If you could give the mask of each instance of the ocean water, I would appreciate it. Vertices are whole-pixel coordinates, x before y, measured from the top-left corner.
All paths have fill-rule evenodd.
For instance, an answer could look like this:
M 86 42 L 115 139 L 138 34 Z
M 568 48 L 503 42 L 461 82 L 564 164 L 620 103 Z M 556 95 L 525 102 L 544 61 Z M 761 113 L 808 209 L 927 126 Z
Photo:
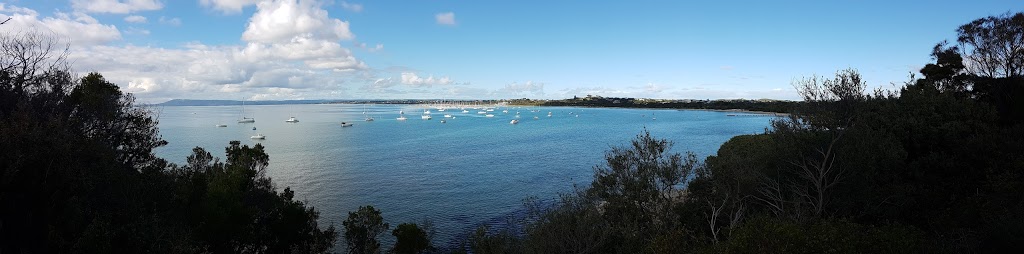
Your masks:
M 545 201 L 557 198 L 558 194 L 573 191 L 573 185 L 587 186 L 591 180 L 594 166 L 602 164 L 605 152 L 612 146 L 625 145 L 646 128 L 654 137 L 669 139 L 675 143 L 673 152 L 693 151 L 701 158 L 714 154 L 720 145 L 733 136 L 763 132 L 771 120 L 769 116 L 729 116 L 725 113 L 708 111 L 555 107 L 511 107 L 508 114 L 497 108 L 490 119 L 471 108 L 467 114 L 453 108 L 443 112 L 431 109 L 433 120 L 420 120 L 424 108 L 416 105 L 307 104 L 293 105 L 245 106 L 246 116 L 255 118 L 255 123 L 236 123 L 242 113 L 239 106 L 169 107 L 157 108 L 161 136 L 170 143 L 156 151 L 158 155 L 174 163 L 183 164 L 191 149 L 198 146 L 223 159 L 224 149 L 230 140 L 240 140 L 244 144 L 263 143 L 271 159 L 267 174 L 280 190 L 289 187 L 296 192 L 296 197 L 316 207 L 321 213 L 321 225 L 333 224 L 338 228 L 349 212 L 363 205 L 373 205 L 393 227 L 400 223 L 432 220 L 438 232 L 434 244 L 447 245 L 478 225 L 499 221 L 523 209 L 523 200 L 531 196 Z M 266 140 L 250 140 L 255 133 L 265 134 Z M 520 113 L 520 124 L 510 124 L 516 112 Z M 393 241 L 389 231 L 381 237 L 385 243 Z M 408 120 L 398 122 L 399 111 L 404 111 Z M 285 123 L 292 115 L 298 119 L 299 123 Z M 365 123 L 364 112 L 376 119 Z M 355 123 L 350 127 L 341 127 L 340 122 Z M 444 118 L 443 114 L 452 114 L 454 118 Z

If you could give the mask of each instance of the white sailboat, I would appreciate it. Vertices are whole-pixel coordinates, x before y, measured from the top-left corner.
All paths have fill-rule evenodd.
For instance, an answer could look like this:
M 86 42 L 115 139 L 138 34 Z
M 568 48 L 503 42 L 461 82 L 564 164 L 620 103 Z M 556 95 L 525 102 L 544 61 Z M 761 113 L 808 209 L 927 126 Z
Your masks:
M 366 114 L 366 106 L 364 103 L 364 109 L 363 113 L 365 117 L 365 121 L 370 122 L 370 121 L 374 121 L 374 118 L 371 116 Z
M 403 121 L 408 119 L 404 116 L 404 112 L 402 111 L 400 111 L 400 116 L 395 120 Z
M 251 118 L 245 117 L 244 105 L 244 101 L 243 99 L 241 106 L 241 114 L 242 118 L 236 122 L 241 123 L 253 123 L 255 122 L 254 118 Z

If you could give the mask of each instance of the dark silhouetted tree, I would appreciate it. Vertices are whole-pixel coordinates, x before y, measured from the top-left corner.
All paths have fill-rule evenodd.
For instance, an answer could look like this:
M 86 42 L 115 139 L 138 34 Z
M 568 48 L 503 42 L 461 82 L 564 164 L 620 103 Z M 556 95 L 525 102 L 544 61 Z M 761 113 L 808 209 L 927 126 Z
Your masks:
M 348 218 L 342 223 L 345 229 L 344 237 L 347 244 L 349 253 L 380 253 L 380 244 L 377 239 L 377 237 L 388 230 L 389 224 L 384 222 L 381 212 L 372 206 L 360 206 L 356 212 L 349 212 Z
M 432 248 L 428 232 L 422 229 L 416 223 L 401 223 L 392 231 L 392 235 L 396 237 L 396 241 L 394 246 L 391 252 L 403 254 L 409 254 L 422 253 Z

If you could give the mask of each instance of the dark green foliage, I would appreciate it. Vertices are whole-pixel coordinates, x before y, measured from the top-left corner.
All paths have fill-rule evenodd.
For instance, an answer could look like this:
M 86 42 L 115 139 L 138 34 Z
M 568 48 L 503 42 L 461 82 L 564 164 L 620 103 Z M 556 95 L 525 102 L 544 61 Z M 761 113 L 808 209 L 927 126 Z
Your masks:
M 416 223 L 401 223 L 392 231 L 392 235 L 396 237 L 396 243 L 391 252 L 402 254 L 417 253 L 422 253 L 431 249 L 432 249 L 431 242 L 428 232 L 421 228 Z
M 1011 77 L 1024 75 L 1024 52 L 1022 52 L 1024 45 L 1024 13 L 1006 14 L 981 18 L 960 26 L 957 30 L 958 34 L 957 41 L 961 44 L 962 54 L 966 60 L 972 62 L 969 66 L 971 73 L 977 76 L 995 78 Z
M 619 246 L 643 246 L 659 232 L 675 228 L 678 220 L 671 211 L 674 205 L 682 201 L 681 189 L 690 176 L 700 165 L 692 152 L 685 157 L 677 153 L 673 154 L 667 153 L 673 144 L 669 141 L 654 138 L 645 130 L 626 147 L 614 147 L 605 156 L 607 165 L 595 168 L 594 180 L 585 194 L 598 202 L 603 218 L 609 222 Z
M 735 231 L 729 240 L 703 251 L 711 253 L 910 253 L 933 252 L 937 251 L 923 240 L 923 233 L 911 227 L 899 226 L 877 226 L 863 225 L 840 220 L 825 220 L 802 224 L 789 221 L 769 218 L 758 218 L 749 221 Z
M 468 241 L 463 243 L 459 252 L 468 250 L 472 253 L 489 254 L 502 254 L 523 253 L 524 251 L 521 240 L 515 236 L 510 232 L 506 230 L 502 230 L 495 232 L 491 232 L 487 226 L 480 226 L 470 235 Z
M 342 223 L 345 229 L 344 238 L 347 244 L 349 253 L 380 253 L 380 244 L 377 240 L 377 237 L 388 230 L 389 224 L 384 222 L 380 211 L 371 206 L 360 206 L 356 212 L 349 212 L 348 218 Z
M 322 232 L 316 223 L 320 213 L 299 201 L 293 200 L 295 194 L 288 188 L 277 194 L 270 179 L 264 176 L 264 170 L 270 161 L 261 144 L 250 147 L 233 140 L 226 149 L 226 162 L 219 162 L 201 148 L 195 148 L 186 166 L 173 171 L 179 187 L 175 192 L 176 201 L 182 203 L 178 211 L 183 214 L 185 223 L 196 230 L 193 236 L 194 240 L 214 252 L 224 253 L 233 252 L 263 252 L 276 253 L 296 251 L 308 253 L 323 253 L 331 248 L 337 236 L 332 225 Z
M 592 98 L 579 98 L 538 102 L 522 102 L 513 100 L 513 103 L 530 105 L 547 106 L 571 106 L 594 107 L 610 107 L 643 108 L 686 109 L 731 110 L 737 109 L 762 112 L 785 113 L 790 113 L 800 102 L 776 100 L 745 100 L 741 99 L 737 100 L 640 100 L 632 98 L 616 98 L 594 97 Z
M 154 156 L 152 150 L 167 143 L 159 137 L 156 121 L 147 108 L 135 105 L 133 98 L 95 72 L 75 80 L 63 61 L 64 53 L 54 52 L 55 40 L 40 34 L 27 33 L 0 37 L 0 150 L 0 240 L 0 253 L 186 253 L 203 252 L 226 253 L 248 252 L 259 253 L 324 253 L 332 247 L 336 236 L 332 227 L 321 231 L 316 223 L 318 212 L 295 200 L 289 188 L 277 194 L 270 180 L 261 174 L 269 159 L 260 145 L 250 148 L 234 142 L 227 149 L 227 161 L 221 164 L 201 148 L 195 149 L 188 166 L 178 167 Z
M 525 226 L 524 249 L 530 253 L 602 253 L 614 248 L 611 223 L 603 218 L 600 209 L 590 200 L 586 199 L 579 195 L 565 195 L 555 204 L 546 206 L 535 200 L 527 202 L 529 221 Z
M 658 169 L 673 164 L 651 158 L 660 157 L 667 143 L 642 134 L 629 147 L 612 149 L 607 156 L 608 166 L 597 168 L 594 180 L 586 194 L 541 210 L 527 224 L 523 238 L 491 236 L 489 246 L 512 246 L 514 252 L 544 253 L 559 249 L 586 252 L 596 245 L 597 252 L 660 253 L 702 251 L 716 253 L 884 253 L 995 252 L 1011 250 L 1024 243 L 1024 104 L 1021 99 L 1024 94 L 1024 13 L 983 18 L 959 28 L 958 46 L 938 45 L 931 50 L 934 62 L 921 69 L 924 78 L 911 81 L 898 92 L 868 91 L 856 70 L 842 70 L 834 78 L 812 77 L 796 83 L 805 101 L 791 108 L 793 115 L 776 120 L 764 134 L 735 137 L 724 144 L 715 156 L 708 157 L 704 166 L 691 168 L 695 175 L 677 201 L 664 198 L 674 192 L 660 187 Z M 587 97 L 570 103 L 621 106 L 635 105 L 636 100 L 624 100 L 617 104 L 599 97 Z

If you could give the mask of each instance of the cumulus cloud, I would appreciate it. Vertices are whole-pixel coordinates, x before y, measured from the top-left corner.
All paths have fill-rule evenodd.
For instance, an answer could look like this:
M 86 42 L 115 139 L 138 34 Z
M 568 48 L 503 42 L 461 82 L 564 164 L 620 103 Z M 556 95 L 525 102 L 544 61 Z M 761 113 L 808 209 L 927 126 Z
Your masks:
M 162 16 L 159 19 L 159 23 L 166 25 L 175 26 L 180 26 L 182 22 L 179 18 L 170 18 Z
M 297 37 L 307 37 L 317 39 L 334 41 L 339 40 L 350 40 L 355 37 L 349 29 L 349 23 L 328 17 L 327 11 L 322 9 L 315 1 L 307 0 L 281 0 L 277 1 L 265 1 L 257 4 L 257 11 L 250 19 L 246 29 L 242 35 L 242 39 L 249 42 L 260 42 L 264 43 L 287 42 Z
M 355 43 L 355 46 L 359 48 L 364 49 L 370 52 L 376 52 L 384 49 L 384 45 L 382 44 L 376 44 L 375 46 L 371 47 L 367 44 L 365 43 Z
M 456 25 L 455 16 L 456 15 L 452 12 L 447 12 L 443 13 L 439 13 L 435 15 L 435 19 L 437 24 L 444 25 Z
M 19 32 L 29 30 L 37 30 L 41 29 L 51 31 L 56 35 L 63 38 L 67 38 L 73 46 L 81 46 L 105 44 L 111 42 L 116 41 L 121 39 L 121 33 L 114 25 L 105 25 L 100 23 L 94 18 L 84 13 L 78 12 L 68 14 L 61 12 L 55 13 L 53 17 L 40 18 L 36 11 L 11 5 L 6 5 L 0 4 L 0 19 L 6 20 L 11 18 L 6 24 L 0 27 L 0 31 L 7 32 Z
M 157 0 L 71 0 L 72 8 L 85 12 L 96 13 L 106 13 L 125 14 L 140 11 L 149 11 L 163 9 L 163 4 Z
M 124 18 L 125 21 L 131 23 L 145 23 L 147 22 L 147 18 L 143 16 L 133 15 L 132 15 Z
M 392 78 L 388 77 L 389 78 L 380 78 L 376 79 L 369 83 L 364 86 L 360 89 L 366 92 L 373 93 L 396 92 L 390 88 L 395 87 L 396 83 Z
M 384 46 L 383 44 L 376 44 L 376 46 L 372 48 L 368 48 L 368 49 L 370 52 L 374 52 L 378 51 L 383 50 Z
M 36 11 L 7 4 L 0 3 L 0 19 L 10 17 L 11 21 L 0 27 L 0 31 L 18 31 L 44 30 L 53 31 L 59 38 L 70 38 L 72 47 L 68 59 L 78 71 L 97 71 L 129 93 L 135 93 L 140 102 L 158 102 L 174 98 L 222 98 L 246 95 L 253 99 L 287 99 L 309 96 L 323 98 L 329 95 L 336 96 L 346 89 L 344 84 L 353 78 L 366 78 L 368 67 L 337 42 L 322 38 L 340 38 L 336 35 L 332 36 L 301 34 L 294 34 L 286 39 L 261 41 L 257 40 L 236 45 L 211 46 L 195 42 L 176 48 L 128 45 L 114 46 L 108 43 L 121 39 L 121 33 L 146 35 L 150 31 L 130 26 L 121 32 L 112 25 L 103 24 L 83 12 L 65 13 L 58 12 L 49 17 L 41 17 Z M 294 6 L 310 8 L 303 13 L 314 13 L 320 6 L 299 4 Z M 161 24 L 181 23 L 174 18 L 162 17 Z M 331 20 L 324 15 L 321 20 Z
M 354 12 L 361 12 L 363 9 L 363 5 L 361 4 L 349 3 L 346 1 L 342 1 L 340 6 L 344 9 Z
M 68 59 L 74 61 L 76 67 L 100 72 L 112 82 L 123 85 L 127 84 L 126 91 L 134 93 L 142 99 L 157 100 L 176 98 L 224 98 L 225 93 L 237 93 L 250 94 L 259 99 L 284 99 L 332 92 L 339 81 L 351 77 L 347 73 L 332 71 L 338 64 L 323 66 L 308 63 L 307 61 L 335 63 L 331 56 L 324 60 L 309 55 L 293 54 L 274 45 L 266 45 L 262 49 L 246 46 L 211 46 L 200 44 L 192 44 L 183 49 L 131 46 L 96 46 L 86 50 L 74 50 Z M 353 59 L 355 65 L 366 66 Z
M 531 81 L 528 81 L 524 83 L 518 83 L 514 82 L 506 85 L 501 89 L 496 92 L 497 95 L 510 97 L 527 96 L 544 96 L 544 84 Z
M 150 33 L 150 31 L 148 30 L 135 27 L 130 27 L 125 30 L 125 34 L 132 34 L 145 35 L 149 35 Z
M 652 93 L 659 93 L 665 90 L 665 87 L 651 82 L 650 82 L 644 86 L 643 89 L 644 91 Z
M 429 87 L 435 85 L 449 85 L 453 83 L 452 79 L 446 76 L 445 77 L 435 78 L 432 74 L 426 78 L 422 78 L 413 72 L 402 72 L 401 75 L 401 83 L 406 85 L 417 86 L 422 86 Z
M 13 5 L 8 5 L 4 3 L 0 3 L 0 13 L 9 14 L 20 14 L 30 16 L 37 16 L 38 14 L 37 12 L 31 9 L 18 7 Z
M 222 12 L 226 14 L 236 14 L 241 12 L 244 7 L 255 4 L 261 0 L 200 0 L 200 4 L 205 7 L 211 8 Z

